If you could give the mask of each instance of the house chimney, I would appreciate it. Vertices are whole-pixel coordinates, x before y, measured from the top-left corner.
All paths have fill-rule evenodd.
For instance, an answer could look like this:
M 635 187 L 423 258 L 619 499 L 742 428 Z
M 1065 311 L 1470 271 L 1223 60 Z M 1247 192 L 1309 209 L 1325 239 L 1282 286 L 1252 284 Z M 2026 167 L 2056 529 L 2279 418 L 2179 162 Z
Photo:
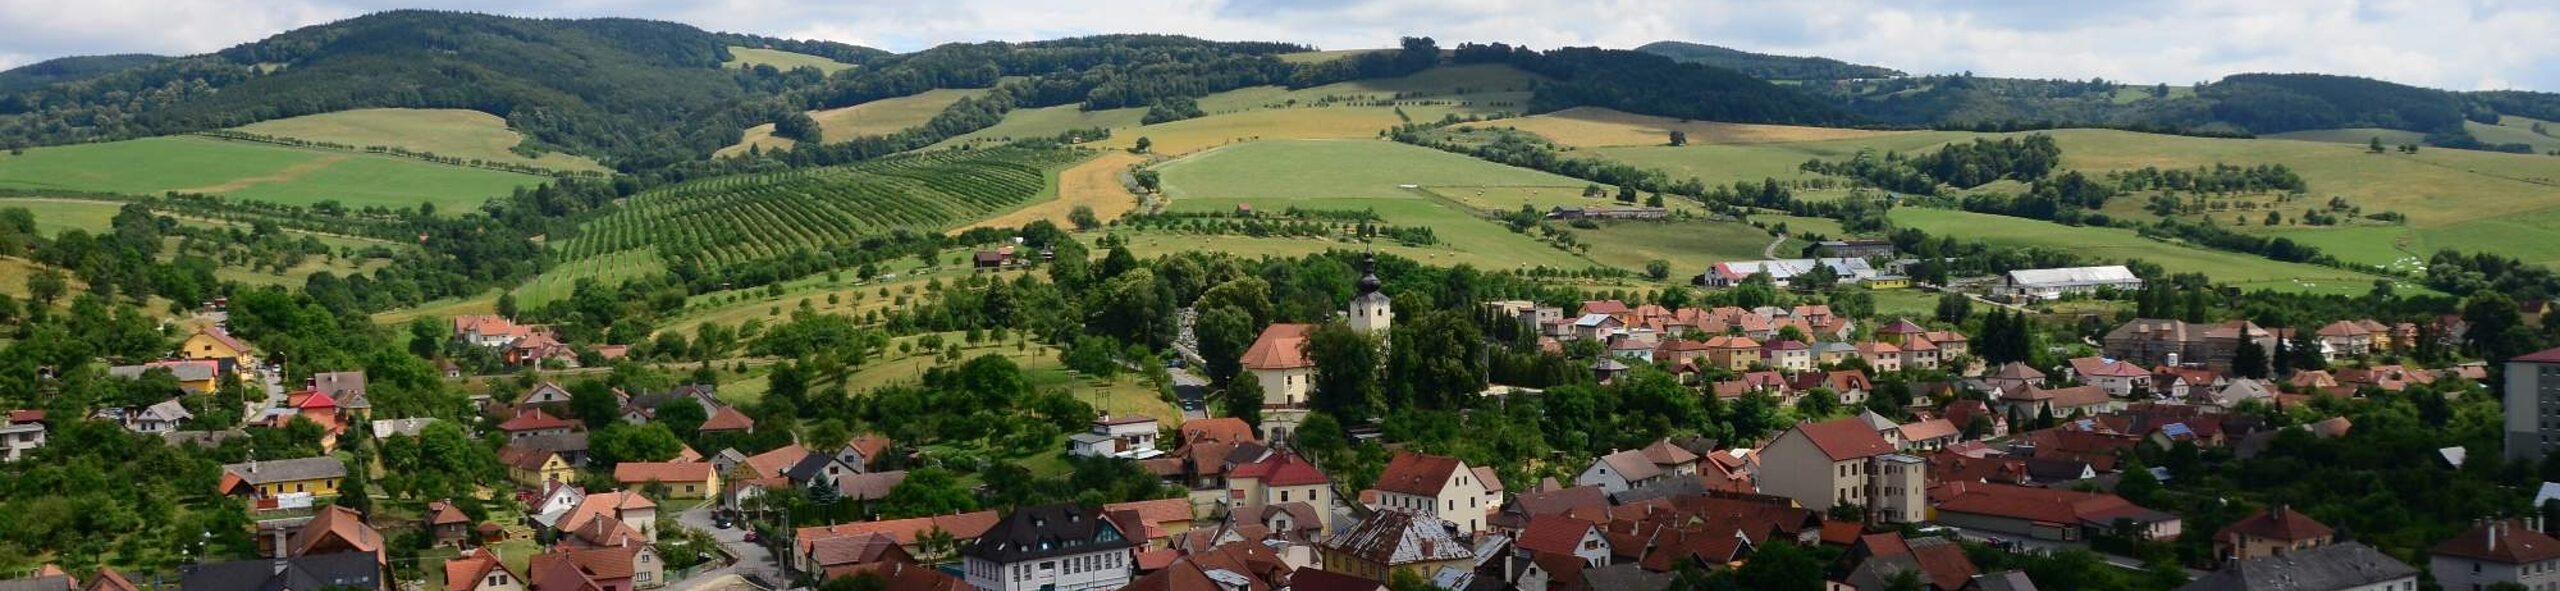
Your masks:
M 2501 531 L 2506 526 L 2504 521 L 2491 522 L 2487 529 L 2487 549 L 2491 551 L 2496 551 L 2498 547 L 2498 543 Z

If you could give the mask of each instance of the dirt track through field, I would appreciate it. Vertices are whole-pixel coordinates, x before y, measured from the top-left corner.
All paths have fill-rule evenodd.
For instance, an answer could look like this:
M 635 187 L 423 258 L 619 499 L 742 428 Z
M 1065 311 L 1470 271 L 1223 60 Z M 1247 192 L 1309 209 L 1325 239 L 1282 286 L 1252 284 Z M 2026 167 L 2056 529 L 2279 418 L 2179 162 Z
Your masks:
M 1143 157 L 1121 151 L 1113 151 L 1059 173 L 1057 198 L 952 230 L 953 235 L 975 228 L 1016 228 L 1036 220 L 1047 219 L 1063 228 L 1072 228 L 1068 216 L 1076 206 L 1089 206 L 1100 220 L 1108 222 L 1128 213 L 1138 207 L 1139 199 L 1120 179 L 1121 173 L 1131 166 L 1143 162 Z
M 306 162 L 298 163 L 281 169 L 270 175 L 235 179 L 219 184 L 201 187 L 177 189 L 176 192 L 218 194 L 241 190 L 260 184 L 289 182 L 347 159 L 348 155 L 328 155 Z

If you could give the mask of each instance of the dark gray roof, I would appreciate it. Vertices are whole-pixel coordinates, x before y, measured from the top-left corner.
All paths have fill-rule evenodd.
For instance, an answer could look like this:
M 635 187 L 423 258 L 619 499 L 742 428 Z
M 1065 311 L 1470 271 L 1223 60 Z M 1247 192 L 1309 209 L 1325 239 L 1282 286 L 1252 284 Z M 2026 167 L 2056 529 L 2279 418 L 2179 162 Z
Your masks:
M 527 436 L 512 440 L 509 444 L 559 453 L 583 452 L 588 450 L 588 438 L 586 432 L 573 432 L 562 434 L 551 434 Z
M 365 552 L 344 552 L 279 560 L 249 560 L 203 565 L 182 569 L 180 586 L 188 591 L 297 591 L 339 588 L 372 589 L 382 587 L 383 573 L 373 554 Z
M 784 469 L 783 474 L 791 481 L 797 483 L 806 483 L 824 474 L 824 470 L 828 465 L 837 463 L 834 457 L 827 454 L 815 453 L 809 453 L 795 464 Z
M 61 575 L 5 580 L 0 580 L 0 591 L 70 591 L 76 588 L 69 577 Z
M 960 552 L 963 556 L 1007 564 L 1026 560 L 1129 549 L 1135 545 L 1104 517 L 1100 509 L 1068 503 L 1021 508 L 1006 517 Z
M 2361 543 L 2342 542 L 2281 555 L 2240 561 L 2181 587 L 2179 591 L 2333 591 L 2370 585 L 2416 576 L 2417 570 Z
M 223 468 L 228 473 L 236 474 L 243 480 L 252 484 L 299 481 L 327 478 L 343 478 L 347 472 L 343 462 L 332 456 L 313 457 L 283 460 L 269 460 L 227 465 Z
M 1635 563 L 1629 562 L 1588 569 L 1583 572 L 1586 586 L 1591 589 L 1606 589 L 1620 591 L 1663 591 L 1671 585 L 1673 575 L 1669 573 L 1658 573 L 1645 570 Z

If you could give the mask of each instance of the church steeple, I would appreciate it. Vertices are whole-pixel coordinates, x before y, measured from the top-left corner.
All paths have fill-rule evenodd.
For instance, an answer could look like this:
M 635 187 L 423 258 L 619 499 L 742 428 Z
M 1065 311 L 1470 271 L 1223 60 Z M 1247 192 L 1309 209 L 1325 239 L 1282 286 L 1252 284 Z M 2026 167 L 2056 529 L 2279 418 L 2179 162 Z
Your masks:
M 1376 258 L 1372 246 L 1364 256 L 1362 277 L 1357 281 L 1358 295 L 1352 299 L 1348 310 L 1352 327 L 1371 334 L 1383 335 L 1391 325 L 1394 316 L 1391 306 L 1391 299 L 1380 291 L 1383 283 L 1375 274 Z
M 1368 295 L 1378 292 L 1382 286 L 1382 282 L 1375 273 L 1376 259 L 1372 246 L 1364 256 L 1363 275 L 1357 282 L 1358 291 L 1359 295 Z

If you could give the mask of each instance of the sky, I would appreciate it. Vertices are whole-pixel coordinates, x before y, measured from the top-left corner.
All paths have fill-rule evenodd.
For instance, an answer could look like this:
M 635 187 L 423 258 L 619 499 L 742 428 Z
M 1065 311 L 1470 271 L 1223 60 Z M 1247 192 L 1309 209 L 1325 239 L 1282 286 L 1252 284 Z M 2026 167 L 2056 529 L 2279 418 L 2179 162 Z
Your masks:
M 2560 2 L 2545 0 L 2159 0 L 2141 2 L 2038 0 L 659 0 L 0 0 L 0 69 L 67 55 L 118 53 L 197 54 L 259 39 L 292 28 L 396 8 L 435 8 L 542 17 L 633 17 L 677 21 L 713 30 L 843 42 L 907 52 L 946 42 L 1031 40 L 1097 33 L 1174 33 L 1224 40 L 1288 41 L 1335 50 L 1392 46 L 1400 35 L 1432 36 L 1443 43 L 1503 41 L 1542 49 L 1563 46 L 1631 47 L 1658 40 L 1683 40 L 1767 53 L 1822 56 L 1920 73 L 1972 72 L 1978 75 L 2185 84 L 2243 72 L 2314 72 L 2358 75 L 2455 90 L 2522 89 L 2560 92 Z

